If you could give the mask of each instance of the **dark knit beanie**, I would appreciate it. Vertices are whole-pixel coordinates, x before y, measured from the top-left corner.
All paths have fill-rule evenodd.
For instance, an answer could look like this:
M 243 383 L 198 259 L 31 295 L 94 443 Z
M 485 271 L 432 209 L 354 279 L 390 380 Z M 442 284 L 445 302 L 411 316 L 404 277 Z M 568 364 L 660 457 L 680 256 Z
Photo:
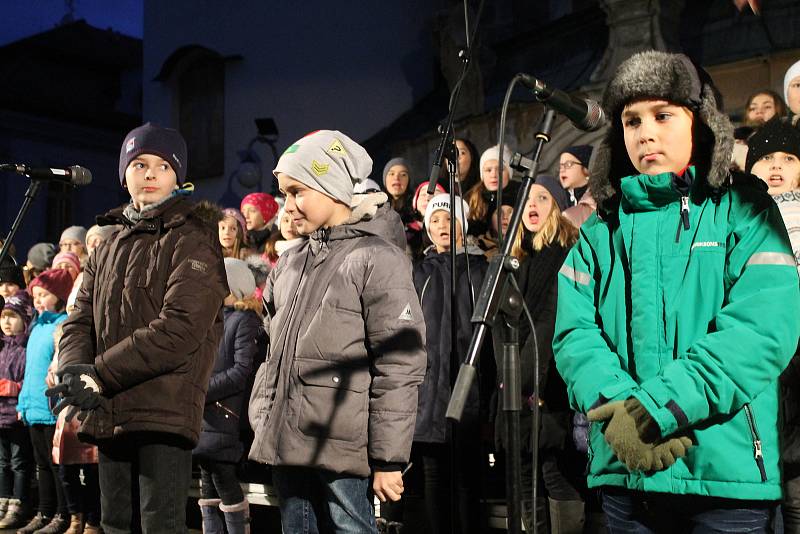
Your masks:
M 132 160 L 142 154 L 150 154 L 158 156 L 170 163 L 177 176 L 177 182 L 181 187 L 186 179 L 187 147 L 184 138 L 177 130 L 162 127 L 149 122 L 134 129 L 128 133 L 121 147 L 119 162 L 119 174 L 121 186 L 125 187 L 125 171 Z
M 5 298 L 4 310 L 8 309 L 19 315 L 23 320 L 26 325 L 31 321 L 33 314 L 33 306 L 31 296 L 24 290 L 20 290 L 14 295 L 6 299 Z
M 756 133 L 752 135 L 748 141 L 748 149 L 745 168 L 746 173 L 750 173 L 754 164 L 761 158 L 766 155 L 776 152 L 783 152 L 795 155 L 796 157 L 800 158 L 800 131 L 783 120 L 777 119 L 773 119 L 764 124 Z
M 566 191 L 561 185 L 559 180 L 552 176 L 548 175 L 538 175 L 534 183 L 534 184 L 546 188 L 562 212 L 568 207 L 570 206 L 568 195 Z
M 566 148 L 562 153 L 568 153 L 572 155 L 579 161 L 580 161 L 582 166 L 588 169 L 593 149 L 592 145 L 577 145 Z
M 72 276 L 68 271 L 61 269 L 48 269 L 32 280 L 28 288 L 31 296 L 33 288 L 39 286 L 53 294 L 62 301 L 66 303 L 74 284 L 74 280 Z
M 23 289 L 26 287 L 22 267 L 18 265 L 14 261 L 7 257 L 0 266 L 0 283 L 11 283 L 16 285 Z

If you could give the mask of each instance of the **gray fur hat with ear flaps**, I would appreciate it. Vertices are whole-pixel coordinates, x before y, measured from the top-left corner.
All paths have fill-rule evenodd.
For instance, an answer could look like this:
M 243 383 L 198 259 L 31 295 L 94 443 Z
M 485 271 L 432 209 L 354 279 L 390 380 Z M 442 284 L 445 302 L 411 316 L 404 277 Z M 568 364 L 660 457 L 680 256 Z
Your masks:
M 711 78 L 703 69 L 698 67 L 685 55 L 656 51 L 646 51 L 635 54 L 621 64 L 607 87 L 603 96 L 602 106 L 610 124 L 604 139 L 597 150 L 591 169 L 590 189 L 601 213 L 609 214 L 617 211 L 620 179 L 638 173 L 630 161 L 624 145 L 621 114 L 625 106 L 633 101 L 645 99 L 663 99 L 689 108 L 700 121 L 706 125 L 713 135 L 710 154 L 701 155 L 707 159 L 706 183 L 713 189 L 721 189 L 728 183 L 730 158 L 734 141 L 732 123 L 720 109 L 721 105 L 717 98 L 718 93 Z

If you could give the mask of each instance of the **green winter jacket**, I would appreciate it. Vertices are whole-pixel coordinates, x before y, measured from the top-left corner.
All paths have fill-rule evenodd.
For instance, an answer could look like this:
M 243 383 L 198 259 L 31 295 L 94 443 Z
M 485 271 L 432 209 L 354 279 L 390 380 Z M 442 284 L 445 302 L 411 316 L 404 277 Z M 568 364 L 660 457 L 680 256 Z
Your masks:
M 646 491 L 745 499 L 772 500 L 781 498 L 778 426 L 778 377 L 794 353 L 800 331 L 800 287 L 789 241 L 778 210 L 766 192 L 747 176 L 727 189 L 717 203 L 703 195 L 703 180 L 695 180 L 688 197 L 682 197 L 673 184 L 676 176 L 669 174 L 628 176 L 620 181 L 619 224 L 606 222 L 594 215 L 581 228 L 581 237 L 567 258 L 559 274 L 557 319 L 553 345 L 557 366 L 566 383 L 572 407 L 584 413 L 599 403 L 636 397 L 659 424 L 663 436 L 686 431 L 696 445 L 668 470 L 652 473 L 630 471 L 617 459 L 603 437 L 601 424 L 591 424 L 589 487 L 608 485 Z M 694 167 L 686 171 L 693 179 Z

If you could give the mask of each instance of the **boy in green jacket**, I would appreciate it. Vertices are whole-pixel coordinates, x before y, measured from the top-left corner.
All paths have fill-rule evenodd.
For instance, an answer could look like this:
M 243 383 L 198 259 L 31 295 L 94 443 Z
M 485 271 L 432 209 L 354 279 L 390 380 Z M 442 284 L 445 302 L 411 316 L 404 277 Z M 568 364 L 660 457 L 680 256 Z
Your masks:
M 567 258 L 559 276 L 559 304 L 553 346 L 558 369 L 566 382 L 571 404 L 590 418 L 588 486 L 600 488 L 611 532 L 687 532 L 724 527 L 732 531 L 766 531 L 775 502 L 781 498 L 778 427 L 778 377 L 796 350 L 799 330 L 800 290 L 793 255 L 777 208 L 761 183 L 751 176 L 731 176 L 727 169 L 733 142 L 732 126 L 718 107 L 718 94 L 709 76 L 683 55 L 651 51 L 636 54 L 621 65 L 604 93 L 603 106 L 612 123 L 597 155 L 590 185 L 599 211 L 582 226 L 580 239 Z M 770 316 L 769 328 L 762 327 L 765 316 Z

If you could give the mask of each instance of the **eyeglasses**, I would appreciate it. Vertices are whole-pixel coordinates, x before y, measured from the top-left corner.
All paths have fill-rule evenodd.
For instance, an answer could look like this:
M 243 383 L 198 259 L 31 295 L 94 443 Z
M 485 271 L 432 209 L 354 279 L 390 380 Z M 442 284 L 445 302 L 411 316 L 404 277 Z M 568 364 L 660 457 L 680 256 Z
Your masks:
M 567 170 L 571 169 L 574 165 L 582 165 L 582 163 L 578 161 L 570 160 L 559 164 L 559 169 L 562 170 Z

